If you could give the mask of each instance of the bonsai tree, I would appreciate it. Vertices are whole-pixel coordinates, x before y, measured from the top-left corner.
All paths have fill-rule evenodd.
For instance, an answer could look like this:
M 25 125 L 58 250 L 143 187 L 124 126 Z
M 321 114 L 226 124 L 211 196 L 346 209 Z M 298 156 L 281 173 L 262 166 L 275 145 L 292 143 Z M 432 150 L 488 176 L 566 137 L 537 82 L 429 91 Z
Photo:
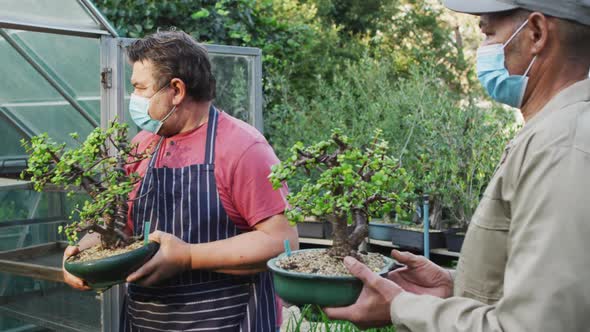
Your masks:
M 359 246 L 368 234 L 368 223 L 370 216 L 387 214 L 393 210 L 400 214 L 407 210 L 406 202 L 413 189 L 405 170 L 400 165 L 397 160 L 387 155 L 388 143 L 381 139 L 382 130 L 376 130 L 370 144 L 364 149 L 353 146 L 351 140 L 338 129 L 332 131 L 331 139 L 305 147 L 300 141 L 291 148 L 292 156 L 284 162 L 274 166 L 269 177 L 275 189 L 280 187 L 282 182 L 293 178 L 298 170 L 304 170 L 307 175 L 298 193 L 291 193 L 287 198 L 291 206 L 286 213 L 290 222 L 302 222 L 305 216 L 314 216 L 327 219 L 333 226 L 333 246 L 326 252 L 331 256 L 343 258 L 348 255 L 358 256 L 356 252 Z M 352 233 L 348 233 L 348 224 L 355 225 Z
M 107 129 L 95 128 L 82 143 L 77 133 L 69 135 L 80 144 L 78 148 L 68 150 L 65 143 L 58 144 L 51 140 L 46 133 L 31 138 L 30 142 L 22 140 L 23 145 L 29 155 L 28 168 L 21 174 L 21 178 L 30 177 L 36 191 L 40 191 L 49 184 L 64 188 L 70 196 L 80 189 L 89 194 L 89 200 L 85 201 L 83 207 L 77 205 L 69 219 L 79 213 L 79 220 L 69 223 L 65 228 L 60 226 L 59 231 L 64 233 L 71 244 L 77 241 L 79 233 L 100 233 L 102 247 L 110 249 L 124 247 L 137 240 L 124 232 L 128 211 L 127 198 L 134 186 L 140 179 L 137 174 L 126 175 L 123 167 L 129 163 L 134 163 L 146 158 L 147 154 L 136 154 L 133 147 L 127 143 L 127 125 L 112 121 Z

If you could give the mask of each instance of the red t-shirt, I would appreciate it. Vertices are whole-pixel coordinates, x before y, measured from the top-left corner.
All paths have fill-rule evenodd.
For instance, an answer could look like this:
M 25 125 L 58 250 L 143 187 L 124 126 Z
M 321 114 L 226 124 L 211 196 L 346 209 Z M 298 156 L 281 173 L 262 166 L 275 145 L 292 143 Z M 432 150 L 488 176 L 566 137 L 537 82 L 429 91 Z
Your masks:
M 278 190 L 274 190 L 268 178 L 271 170 L 271 166 L 279 162 L 272 148 L 261 133 L 248 124 L 221 111 L 218 118 L 214 163 L 217 187 L 222 204 L 229 217 L 240 230 L 252 230 L 257 223 L 284 211 L 287 205 L 286 199 L 287 191 L 286 186 Z M 154 167 L 180 168 L 195 164 L 204 164 L 204 159 L 207 130 L 207 123 L 192 131 L 165 138 L 162 143 Z M 153 151 L 161 137 L 146 131 L 141 131 L 132 139 L 132 144 L 138 144 L 138 151 L 143 152 L 148 148 Z M 128 173 L 136 172 L 143 177 L 151 159 L 147 159 L 137 163 L 129 165 L 125 168 Z M 132 200 L 136 197 L 140 182 L 129 196 Z M 127 224 L 132 228 L 131 212 Z M 131 202 L 129 212 L 132 207 Z

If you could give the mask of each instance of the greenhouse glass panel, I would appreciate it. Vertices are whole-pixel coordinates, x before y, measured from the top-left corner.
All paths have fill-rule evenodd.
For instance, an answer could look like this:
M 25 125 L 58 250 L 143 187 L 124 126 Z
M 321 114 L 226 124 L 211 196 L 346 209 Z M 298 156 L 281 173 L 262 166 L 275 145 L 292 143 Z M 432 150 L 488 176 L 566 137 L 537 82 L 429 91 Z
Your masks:
M 86 137 L 94 127 L 87 121 L 66 102 L 62 102 L 55 102 L 54 104 L 34 105 L 25 104 L 25 106 L 16 106 L 10 107 L 11 111 L 24 123 L 36 133 L 40 133 L 47 132 L 49 136 L 55 141 L 59 143 L 65 142 L 71 145 L 79 144 L 68 135 L 73 132 L 77 132 L 82 138 Z
M 61 262 L 65 245 L 64 236 L 58 233 L 58 226 L 66 224 L 70 210 L 83 200 L 84 195 L 75 195 L 66 200 L 64 192 L 38 192 L 24 188 L 0 191 L 0 260 L 0 264 L 17 260 L 13 265 L 23 263 L 49 267 L 60 273 Z M 10 329 L 21 330 L 28 328 L 41 328 L 56 331 L 101 331 L 100 301 L 94 293 L 79 292 L 60 282 L 17 274 L 0 273 L 0 330 L 6 331 Z M 19 249 L 25 250 L 16 258 L 12 252 Z
M 32 190 L 22 189 L 16 189 L 14 190 L 0 191 L 0 239 L 0 251 L 10 250 L 35 245 L 58 241 L 64 241 L 65 237 L 57 232 L 57 227 L 69 221 L 66 215 L 65 202 L 64 193 L 60 192 L 44 192 L 40 193 Z M 24 220 L 29 220 L 29 222 L 24 222 Z
M 91 98 L 96 101 L 100 101 L 100 81 L 99 77 L 100 67 L 100 52 L 98 39 L 85 38 L 33 32 L 20 32 L 13 37 L 22 45 L 28 49 L 30 54 L 36 54 L 38 58 L 44 62 L 46 67 L 52 74 L 69 92 L 74 94 L 78 98 Z M 99 121 L 99 113 L 94 115 Z
M 4 156 L 21 156 L 25 154 L 25 151 L 20 142 L 20 140 L 25 137 L 20 133 L 12 126 L 5 121 L 0 121 L 0 133 L 2 133 L 2 144 L 0 144 L 0 160 Z
M 213 71 L 217 81 L 216 93 L 217 97 L 215 103 L 218 107 L 233 116 L 244 121 L 251 123 L 251 114 L 253 114 L 255 106 L 254 101 L 254 90 L 252 84 L 252 71 L 253 73 L 252 58 L 244 56 L 228 55 L 217 54 L 210 51 L 210 56 L 213 67 Z
M 0 36 L 0 63 L 4 64 L 0 68 L 0 76 L 4 78 L 0 82 L 0 106 L 9 103 L 42 102 L 63 100 L 60 95 L 48 82 L 44 80 L 34 68 L 24 59 L 17 52 L 4 38 Z M 16 34 L 9 30 L 5 30 L 10 37 Z
M 100 30 L 102 27 L 82 5 L 76 0 L 45 1 L 33 0 L 2 0 L 2 11 L 0 11 L 0 21 L 6 22 L 25 23 L 35 23 L 50 26 L 62 27 L 74 29 Z
M 69 136 L 69 132 L 78 132 L 83 138 L 91 131 L 95 123 L 100 123 L 100 81 L 99 40 L 93 39 L 22 31 L 4 30 L 11 42 L 0 36 L 0 62 L 12 64 L 9 66 L 1 66 L 0 71 L 2 77 L 8 77 L 12 79 L 0 81 L 0 110 L 15 118 L 35 134 L 46 132 L 57 142 L 74 143 Z M 61 93 L 43 77 L 39 70 L 47 74 L 63 91 Z M 14 47 L 14 43 L 31 58 L 27 61 Z M 68 96 L 78 104 L 79 110 L 75 109 L 63 95 Z M 0 150 L 0 157 L 9 155 L 7 151 Z M 41 69 L 35 69 L 30 61 L 38 65 Z
M 82 292 L 72 289 L 67 284 L 16 276 L 10 274 L 0 273 L 0 296 L 2 300 L 0 304 L 0 330 L 5 331 L 53 331 L 66 332 L 71 331 L 96 332 L 101 331 L 100 301 L 94 292 Z

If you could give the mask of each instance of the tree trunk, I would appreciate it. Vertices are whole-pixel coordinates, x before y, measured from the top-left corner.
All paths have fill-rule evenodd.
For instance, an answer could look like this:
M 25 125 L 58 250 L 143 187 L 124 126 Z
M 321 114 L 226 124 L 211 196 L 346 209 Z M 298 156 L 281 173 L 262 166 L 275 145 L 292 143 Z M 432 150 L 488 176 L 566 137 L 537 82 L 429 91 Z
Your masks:
M 101 235 L 101 243 L 103 248 L 107 248 L 111 249 L 116 247 L 118 238 L 117 232 L 116 234 L 115 229 L 115 219 L 110 215 L 106 214 L 103 215 L 105 226 L 106 231 Z
M 368 233 L 367 217 L 362 211 L 355 211 L 353 216 L 355 223 L 355 228 L 352 234 L 349 237 L 348 233 L 347 216 L 332 216 L 328 217 L 328 221 L 332 223 L 333 229 L 333 244 L 331 248 L 326 251 L 331 256 L 341 258 L 348 256 L 352 256 L 358 258 L 357 250 L 363 240 L 367 237 Z
M 435 199 L 432 200 L 432 205 L 429 218 L 430 218 L 430 224 L 432 229 L 439 229 L 439 231 L 442 227 L 442 217 L 443 207 L 439 200 L 435 198 Z
M 367 224 L 368 219 L 367 215 L 361 210 L 355 210 L 353 213 L 354 223 L 355 221 L 355 227 L 352 233 L 348 239 L 349 243 L 356 252 L 363 241 L 367 238 L 368 234 L 368 222 Z
M 346 216 L 329 216 L 328 221 L 332 224 L 333 232 L 333 244 L 331 248 L 326 251 L 330 256 L 343 258 L 348 255 L 349 255 L 352 250 L 352 246 L 350 244 L 348 240 L 347 227 L 347 220 Z

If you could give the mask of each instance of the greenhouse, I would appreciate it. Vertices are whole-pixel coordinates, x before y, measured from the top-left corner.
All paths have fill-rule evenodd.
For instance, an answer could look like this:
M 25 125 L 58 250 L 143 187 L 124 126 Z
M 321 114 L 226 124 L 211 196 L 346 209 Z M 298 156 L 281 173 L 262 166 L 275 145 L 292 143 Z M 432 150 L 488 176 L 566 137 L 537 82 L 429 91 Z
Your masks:
M 127 104 L 132 88 L 129 83 L 131 71 L 125 57 L 125 48 L 133 39 L 120 38 L 111 25 L 89 0 L 62 1 L 59 7 L 52 2 L 24 1 L 5 1 L 0 12 L 0 86 L 0 130 L 2 143 L 0 149 L 0 265 L 0 331 L 36 331 L 43 328 L 58 331 L 116 331 L 119 318 L 120 298 L 117 287 L 102 294 L 77 292 L 62 283 L 61 264 L 65 244 L 63 235 L 58 234 L 58 227 L 68 221 L 73 205 L 80 199 L 69 197 L 57 189 L 35 192 L 29 182 L 20 180 L 19 175 L 26 167 L 27 157 L 20 141 L 45 132 L 57 142 L 75 143 L 69 135 L 75 132 L 85 138 L 96 126 L 104 126 L 114 118 L 133 123 L 128 119 Z M 250 123 L 262 130 L 262 104 L 261 51 L 254 48 L 213 45 L 207 45 L 217 80 L 217 103 L 220 108 L 234 110 L 233 115 Z M 133 124 L 131 135 L 138 131 Z

